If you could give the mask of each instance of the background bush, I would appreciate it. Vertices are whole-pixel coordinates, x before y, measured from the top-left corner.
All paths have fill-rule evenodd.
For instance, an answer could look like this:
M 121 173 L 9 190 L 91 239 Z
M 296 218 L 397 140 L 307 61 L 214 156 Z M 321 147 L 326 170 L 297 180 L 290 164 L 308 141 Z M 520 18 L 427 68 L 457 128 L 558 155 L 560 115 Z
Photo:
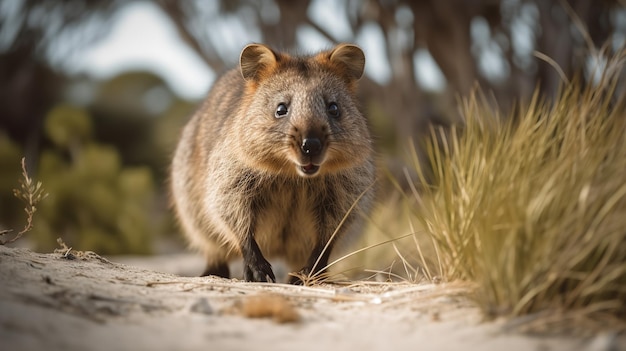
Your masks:
M 45 121 L 45 133 L 54 145 L 41 154 L 38 170 L 38 177 L 44 183 L 49 196 L 40 206 L 32 236 L 37 244 L 37 249 L 47 251 L 53 249 L 56 237 L 61 237 L 78 249 L 89 249 L 103 254 L 120 253 L 146 254 L 151 252 L 154 233 L 159 230 L 158 221 L 153 220 L 155 193 L 154 179 L 149 168 L 144 166 L 131 167 L 122 165 L 120 155 L 114 147 L 96 143 L 92 139 L 92 120 L 85 110 L 67 105 L 59 105 L 50 112 Z

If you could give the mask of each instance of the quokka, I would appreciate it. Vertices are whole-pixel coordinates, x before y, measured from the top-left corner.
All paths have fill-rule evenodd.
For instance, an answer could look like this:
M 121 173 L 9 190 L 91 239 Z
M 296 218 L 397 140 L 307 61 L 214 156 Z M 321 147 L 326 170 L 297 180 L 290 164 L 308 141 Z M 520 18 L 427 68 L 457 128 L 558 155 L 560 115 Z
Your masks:
M 311 56 L 293 56 L 273 50 L 265 45 L 251 43 L 242 50 L 239 67 L 227 72 L 215 83 L 206 99 L 184 128 L 171 166 L 171 192 L 175 211 L 190 245 L 203 253 L 208 261 L 203 275 L 230 276 L 228 262 L 242 256 L 244 264 L 244 280 L 257 282 L 276 281 L 275 275 L 267 258 L 283 258 L 291 270 L 305 274 L 325 268 L 336 239 L 357 234 L 360 230 L 363 214 L 370 208 L 373 196 L 370 188 L 375 180 L 372 144 L 366 120 L 357 107 L 356 86 L 364 71 L 365 59 L 363 51 L 355 45 L 343 44 Z M 323 251 L 333 233 L 339 226 L 338 234 Z M 356 209 L 348 214 L 349 208 L 359 199 Z M 294 276 L 291 283 L 303 283 Z M 340 222 L 347 214 L 346 221 L 339 227 Z

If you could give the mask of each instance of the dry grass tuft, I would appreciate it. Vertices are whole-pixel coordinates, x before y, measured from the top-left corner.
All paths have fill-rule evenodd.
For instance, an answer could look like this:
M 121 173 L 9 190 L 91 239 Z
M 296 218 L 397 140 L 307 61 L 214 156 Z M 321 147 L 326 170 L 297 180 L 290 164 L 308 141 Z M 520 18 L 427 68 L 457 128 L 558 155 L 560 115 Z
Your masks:
M 22 165 L 22 175 L 23 179 L 20 180 L 20 188 L 13 190 L 15 197 L 22 201 L 25 205 L 24 209 L 27 215 L 27 222 L 23 229 L 10 239 L 4 240 L 0 239 L 0 245 L 8 244 L 16 241 L 33 228 L 33 221 L 34 215 L 37 209 L 36 207 L 41 200 L 45 199 L 48 195 L 44 190 L 41 182 L 34 182 L 32 178 L 28 175 L 25 164 L 25 158 L 22 158 L 21 167 Z M 0 236 L 6 235 L 12 232 L 11 230 L 0 231 Z
M 559 316 L 558 320 L 626 330 L 626 97 L 619 90 L 619 69 L 626 59 L 626 51 L 609 59 L 596 83 L 584 85 L 575 79 L 564 87 L 553 103 L 542 101 L 537 94 L 513 115 L 503 118 L 491 110 L 482 95 L 476 94 L 463 103 L 464 124 L 447 132 L 441 129 L 432 129 L 432 139 L 427 146 L 427 161 L 433 174 L 428 174 L 415 153 L 413 161 L 423 187 L 415 194 L 418 204 L 419 218 L 436 241 L 446 280 L 462 279 L 477 282 L 476 300 L 488 315 L 539 316 L 532 321 L 538 324 L 541 316 Z

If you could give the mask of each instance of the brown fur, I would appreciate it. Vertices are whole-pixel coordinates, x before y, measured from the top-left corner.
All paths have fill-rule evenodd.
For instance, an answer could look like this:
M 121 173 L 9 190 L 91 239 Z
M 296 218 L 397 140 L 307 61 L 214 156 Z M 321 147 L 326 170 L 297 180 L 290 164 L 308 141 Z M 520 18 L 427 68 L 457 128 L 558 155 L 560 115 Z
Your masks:
M 172 193 L 177 216 L 191 246 L 203 252 L 208 260 L 206 273 L 229 277 L 228 262 L 234 258 L 244 256 L 244 279 L 255 281 L 275 281 L 271 267 L 265 258 L 283 257 L 292 270 L 310 271 L 325 245 L 350 207 L 361 194 L 365 194 L 340 230 L 340 237 L 359 230 L 362 212 L 369 208 L 372 195 L 368 189 L 374 182 L 371 142 L 365 119 L 356 107 L 356 82 L 362 75 L 365 61 L 362 51 L 356 46 L 344 44 L 310 57 L 295 57 L 273 51 L 264 45 L 252 44 L 242 50 L 239 69 L 229 71 L 217 81 L 204 102 L 184 129 L 172 165 Z M 276 118 L 277 106 L 282 103 L 289 108 L 285 117 Z M 339 106 L 340 115 L 336 118 L 327 110 L 332 102 Z M 318 271 L 325 266 L 331 250 L 327 250 L 316 267 Z

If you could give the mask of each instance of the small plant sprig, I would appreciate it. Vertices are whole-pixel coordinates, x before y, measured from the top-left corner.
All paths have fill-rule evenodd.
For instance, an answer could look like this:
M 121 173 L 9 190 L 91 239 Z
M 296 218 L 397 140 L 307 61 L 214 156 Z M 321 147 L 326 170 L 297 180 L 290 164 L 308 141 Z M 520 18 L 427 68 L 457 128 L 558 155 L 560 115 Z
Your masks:
M 24 209 L 27 215 L 27 222 L 23 229 L 12 238 L 5 240 L 0 239 L 0 245 L 12 243 L 19 239 L 33 228 L 33 221 L 34 215 L 37 210 L 37 204 L 49 195 L 44 190 L 40 181 L 35 183 L 32 178 L 28 175 L 25 164 L 25 158 L 22 158 L 21 164 L 22 168 L 22 175 L 23 179 L 20 180 L 20 188 L 13 191 L 14 196 L 24 203 L 25 207 Z M 12 232 L 12 230 L 2 230 L 0 233 L 0 237 L 8 234 Z

